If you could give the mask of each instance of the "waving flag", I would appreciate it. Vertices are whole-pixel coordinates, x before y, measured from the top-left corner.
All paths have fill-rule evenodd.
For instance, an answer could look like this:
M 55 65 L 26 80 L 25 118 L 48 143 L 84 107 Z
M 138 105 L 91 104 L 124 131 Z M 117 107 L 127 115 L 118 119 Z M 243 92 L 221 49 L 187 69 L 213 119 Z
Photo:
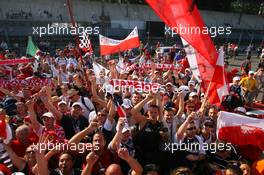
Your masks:
M 118 116 L 121 118 L 125 118 L 126 116 L 126 114 L 124 110 L 120 104 L 117 105 L 117 110 L 116 108 Z
M 236 145 L 253 145 L 257 146 L 261 149 L 264 150 L 264 119 L 258 119 L 245 116 L 239 114 L 222 111 L 221 111 L 219 116 L 217 120 L 217 135 L 218 139 L 223 140 L 226 142 L 229 142 Z
M 93 51 L 90 39 L 89 38 L 89 34 L 88 36 L 87 32 L 83 32 L 81 36 L 80 37 L 80 41 L 79 46 L 85 53 L 89 52 L 90 55 L 91 53 L 92 55 Z
M 165 22 L 166 25 L 170 27 L 192 46 L 200 54 L 212 65 L 215 65 L 217 58 L 217 53 L 213 43 L 208 33 L 203 32 L 205 25 L 199 12 L 195 4 L 194 5 L 194 0 L 146 0 L 147 2 L 161 19 Z
M 224 96 L 228 95 L 229 94 L 228 90 L 228 86 L 226 82 L 226 79 L 224 67 L 224 53 L 223 48 L 222 46 L 219 50 L 219 54 L 217 62 L 215 66 L 213 77 L 209 85 L 207 90 L 208 95 L 208 99 L 211 104 L 215 104 L 219 106 Z
M 139 40 L 137 27 L 135 27 L 131 33 L 123 40 L 117 40 L 113 39 L 100 35 L 99 34 L 100 47 L 100 51 L 101 55 L 108 55 L 122 51 L 125 51 L 129 49 L 135 48 L 140 46 L 140 42 Z
M 38 48 L 34 43 L 31 36 L 29 36 L 28 39 L 28 41 L 26 53 L 27 54 L 34 57 L 35 55 L 36 57 L 36 54 L 39 49 Z

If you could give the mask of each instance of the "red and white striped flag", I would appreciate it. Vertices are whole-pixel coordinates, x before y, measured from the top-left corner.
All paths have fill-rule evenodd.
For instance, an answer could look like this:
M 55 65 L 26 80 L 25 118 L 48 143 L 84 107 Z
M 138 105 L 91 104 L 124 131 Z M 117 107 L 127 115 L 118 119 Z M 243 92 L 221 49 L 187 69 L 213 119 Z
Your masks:
M 229 142 L 236 145 L 253 145 L 257 146 L 261 149 L 264 150 L 264 119 L 260 119 L 248 117 L 243 115 L 222 111 L 221 111 L 217 120 L 217 135 L 218 139 L 223 140 L 226 142 Z
M 123 40 L 117 40 L 113 39 L 100 35 L 99 34 L 100 48 L 100 54 L 103 55 L 109 55 L 115 53 L 116 53 L 138 47 L 140 46 L 140 44 L 137 27 L 135 27 L 131 33 Z

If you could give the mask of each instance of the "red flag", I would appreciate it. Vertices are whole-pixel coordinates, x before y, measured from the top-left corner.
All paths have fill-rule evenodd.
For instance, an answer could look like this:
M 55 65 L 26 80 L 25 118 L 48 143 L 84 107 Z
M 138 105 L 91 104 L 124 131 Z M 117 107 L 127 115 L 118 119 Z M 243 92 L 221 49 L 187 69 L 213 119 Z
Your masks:
M 117 40 L 113 39 L 100 35 L 99 34 L 100 47 L 100 51 L 101 55 L 108 55 L 122 51 L 125 51 L 129 49 L 135 48 L 140 46 L 140 42 L 139 40 L 137 27 L 135 27 L 133 31 L 123 40 Z
M 214 74 L 212 80 L 209 85 L 208 90 L 208 99 L 211 104 L 215 104 L 219 106 L 221 101 L 225 95 L 228 95 L 228 86 L 226 82 L 226 79 L 224 65 L 224 53 L 223 48 L 222 46 L 219 50 L 219 54 L 217 62 L 215 66 L 215 69 Z
M 124 110 L 121 105 L 118 105 L 117 108 L 117 112 L 119 117 L 121 118 L 125 118 L 126 116 L 126 114 Z
M 146 0 L 148 3 L 162 20 L 164 21 L 166 25 L 170 27 L 199 52 L 211 65 L 215 65 L 217 58 L 217 53 L 213 43 L 208 33 L 204 32 L 205 25 L 199 12 L 193 0 Z
M 208 60 L 206 59 L 200 54 L 190 45 L 182 38 L 181 38 L 184 46 L 187 57 L 188 62 L 191 70 L 194 76 L 201 84 L 201 86 L 204 92 L 208 88 L 211 81 L 212 80 L 215 69 L 215 65 L 210 64 Z
M 221 111 L 219 116 L 217 120 L 217 135 L 218 139 L 223 140 L 226 142 L 231 142 L 232 144 L 239 145 L 254 145 L 259 147 L 260 149 L 264 150 L 264 119 L 258 119 L 245 116 L 238 114 L 222 111 Z

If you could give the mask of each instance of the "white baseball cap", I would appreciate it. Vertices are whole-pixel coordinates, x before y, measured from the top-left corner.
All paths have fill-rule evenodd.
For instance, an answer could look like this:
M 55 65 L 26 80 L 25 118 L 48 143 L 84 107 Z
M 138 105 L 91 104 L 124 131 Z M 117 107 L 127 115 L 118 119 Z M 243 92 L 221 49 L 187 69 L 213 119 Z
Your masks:
M 195 92 L 191 92 L 189 95 L 189 97 L 197 96 L 199 95 Z
M 246 113 L 246 109 L 243 107 L 238 107 L 234 109 L 234 111 L 239 112 Z
M 233 81 L 240 81 L 240 77 L 237 76 L 233 78 Z
M 58 105 L 59 106 L 62 104 L 68 105 L 67 104 L 66 102 L 62 100 L 62 101 L 59 102 Z
M 83 110 L 83 105 L 79 102 L 74 102 L 72 106 L 72 107 L 76 106 L 80 106 Z
M 256 73 L 253 71 L 249 71 L 249 75 L 252 74 Z

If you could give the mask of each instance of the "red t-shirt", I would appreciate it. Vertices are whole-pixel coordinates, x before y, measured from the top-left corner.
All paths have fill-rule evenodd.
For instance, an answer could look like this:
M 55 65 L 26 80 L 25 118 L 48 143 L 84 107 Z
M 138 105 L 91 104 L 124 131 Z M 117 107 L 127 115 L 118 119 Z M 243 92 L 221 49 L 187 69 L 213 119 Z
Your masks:
M 10 145 L 14 152 L 20 157 L 24 157 L 26 149 L 26 148 L 32 144 L 38 142 L 32 138 L 27 139 L 29 140 L 29 141 L 26 145 L 21 143 L 20 141 L 16 139 L 17 140 L 12 140 L 11 143 L 11 145 Z
M 116 153 L 112 153 L 107 149 L 105 149 L 103 153 L 99 158 L 98 160 L 93 167 L 92 174 L 98 174 L 100 170 L 100 169 L 104 169 L 106 170 L 108 166 L 114 163 L 119 163 L 119 158 Z

